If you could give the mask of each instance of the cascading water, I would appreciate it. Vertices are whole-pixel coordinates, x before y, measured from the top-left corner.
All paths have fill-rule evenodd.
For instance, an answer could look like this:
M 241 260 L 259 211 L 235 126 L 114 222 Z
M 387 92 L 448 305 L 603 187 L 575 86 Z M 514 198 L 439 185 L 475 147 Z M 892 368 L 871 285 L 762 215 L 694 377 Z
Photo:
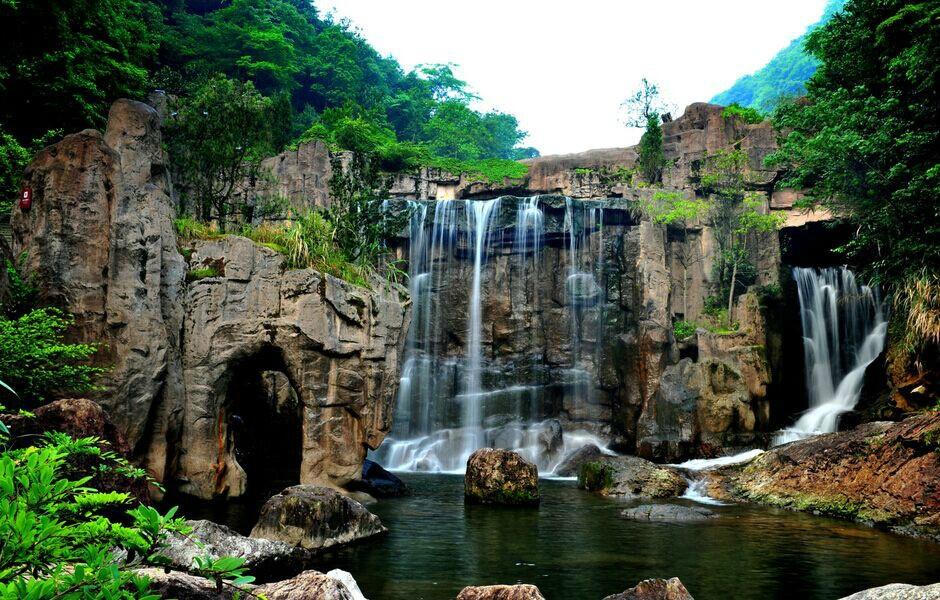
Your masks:
M 510 248 L 499 217 L 511 205 L 498 199 L 482 201 L 457 200 L 437 201 L 432 212 L 428 203 L 413 203 L 409 254 L 410 291 L 413 303 L 411 326 L 408 333 L 392 434 L 375 455 L 388 469 L 448 472 L 462 471 L 470 454 L 479 447 L 494 446 L 516 450 L 538 465 L 541 472 L 551 472 L 566 454 L 590 442 L 602 447 L 607 443 L 592 433 L 578 430 L 561 432 L 558 420 L 545 420 L 539 365 L 528 369 L 516 364 L 513 382 L 491 389 L 484 386 L 485 374 L 492 368 L 484 357 L 484 299 L 491 294 L 512 294 L 524 306 L 512 308 L 533 323 L 540 317 L 539 295 L 541 254 L 545 241 L 545 216 L 537 196 L 517 201 L 511 252 L 519 261 L 513 268 L 525 288 L 517 291 L 492 288 L 491 254 Z M 565 403 L 588 401 L 595 386 L 588 367 L 592 357 L 581 355 L 584 312 L 601 303 L 600 279 L 603 271 L 603 208 L 568 201 L 564 226 L 568 279 L 564 282 L 571 316 L 571 373 L 580 373 L 575 386 L 567 385 Z M 466 333 L 461 356 L 453 356 L 454 317 L 466 301 Z M 545 358 L 539 350 L 526 358 L 539 364 Z M 595 344 L 600 340 L 601 320 L 596 318 Z M 523 328 L 522 335 L 537 336 L 536 332 Z M 582 279 L 569 286 L 572 276 Z M 598 347 L 593 362 L 600 360 Z M 468 285 L 461 295 L 460 284 Z
M 824 269 L 794 268 L 793 274 L 798 290 L 804 339 L 804 358 L 810 409 L 800 417 L 792 427 L 781 432 L 775 440 L 777 444 L 784 443 L 818 434 L 836 431 L 840 415 L 853 409 L 858 401 L 866 369 L 877 357 L 883 348 L 887 327 L 880 300 L 872 288 L 857 283 L 854 274 L 846 268 L 828 268 Z

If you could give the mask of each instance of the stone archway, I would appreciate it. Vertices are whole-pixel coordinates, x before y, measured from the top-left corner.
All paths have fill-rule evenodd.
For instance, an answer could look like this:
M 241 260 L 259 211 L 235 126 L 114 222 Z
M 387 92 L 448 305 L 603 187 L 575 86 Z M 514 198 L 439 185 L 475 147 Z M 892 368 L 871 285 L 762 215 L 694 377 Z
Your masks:
M 245 480 L 243 497 L 247 503 L 259 504 L 286 487 L 299 484 L 303 451 L 303 406 L 296 387 L 292 382 L 281 352 L 278 348 L 268 346 L 251 356 L 234 362 L 229 367 L 230 377 L 220 414 L 224 422 L 224 436 L 225 454 L 233 457 L 244 473 Z

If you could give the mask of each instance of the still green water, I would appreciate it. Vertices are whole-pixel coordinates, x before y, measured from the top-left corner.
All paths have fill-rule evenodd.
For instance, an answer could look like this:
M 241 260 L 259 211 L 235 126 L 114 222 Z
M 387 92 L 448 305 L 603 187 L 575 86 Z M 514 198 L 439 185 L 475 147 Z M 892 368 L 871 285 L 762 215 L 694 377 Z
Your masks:
M 325 558 L 319 569 L 341 568 L 352 573 L 368 600 L 453 600 L 463 586 L 518 582 L 536 584 L 548 600 L 595 600 L 620 592 L 645 578 L 678 576 L 697 600 L 740 599 L 810 599 L 833 600 L 868 587 L 897 582 L 920 584 L 940 582 L 940 545 L 834 520 L 768 508 L 745 506 L 710 506 L 721 517 L 706 522 L 679 524 L 627 522 L 618 512 L 630 504 L 577 490 L 573 481 L 541 481 L 542 503 L 538 509 L 512 509 L 464 505 L 462 476 L 407 474 L 402 476 L 413 492 L 409 497 L 384 500 L 369 507 L 391 531 L 386 537 L 352 546 Z

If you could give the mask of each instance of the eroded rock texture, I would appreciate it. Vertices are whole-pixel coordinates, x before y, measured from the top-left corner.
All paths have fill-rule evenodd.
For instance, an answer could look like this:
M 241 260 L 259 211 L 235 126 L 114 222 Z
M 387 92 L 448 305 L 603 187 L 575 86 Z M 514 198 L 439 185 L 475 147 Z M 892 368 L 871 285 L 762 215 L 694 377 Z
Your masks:
M 667 579 L 650 579 L 642 581 L 634 587 L 627 590 L 622 593 L 609 596 L 603 600 L 695 600 L 678 578 Z
M 517 453 L 506 450 L 484 448 L 476 451 L 469 457 L 465 475 L 465 500 L 470 503 L 507 505 L 514 506 L 529 506 L 538 505 L 540 498 L 538 486 L 538 471 L 536 465 L 527 461 Z
M 940 539 L 940 413 L 931 412 L 896 423 L 882 422 L 868 423 L 850 431 L 828 434 L 787 444 L 764 453 L 742 467 L 728 468 L 715 476 L 731 497 L 801 510 L 805 510 L 897 528 L 909 533 L 919 533 Z
M 35 279 L 43 303 L 61 306 L 77 316 L 71 339 L 103 344 L 96 361 L 110 368 L 97 398 L 137 458 L 157 480 L 197 497 L 238 496 L 248 492 L 247 469 L 261 475 L 259 445 L 263 443 L 273 465 L 287 464 L 291 472 L 276 473 L 292 481 L 339 486 L 359 476 L 367 449 L 378 445 L 387 433 L 397 379 L 399 349 L 406 329 L 406 300 L 398 288 L 376 284 L 377 291 L 364 290 L 310 270 L 287 270 L 281 257 L 240 237 L 196 244 L 181 254 L 174 226 L 176 209 L 156 110 L 139 102 L 120 100 L 112 106 L 105 135 L 87 129 L 41 151 L 27 170 L 24 184 L 35 191 L 31 211 L 13 210 L 13 254 L 26 256 L 25 268 Z M 244 396 L 265 388 L 265 381 L 288 391 L 273 400 L 267 414 Z M 217 276 L 187 282 L 187 272 L 210 266 Z
M 629 498 L 665 498 L 679 496 L 685 491 L 688 485 L 684 478 L 676 469 L 659 465 L 635 456 L 610 456 L 582 464 L 578 476 L 578 486 L 583 489 L 598 492 L 604 495 Z
M 457 600 L 545 600 L 540 591 L 536 586 L 528 584 L 520 584 L 516 585 L 501 585 L 466 587 L 457 595 Z

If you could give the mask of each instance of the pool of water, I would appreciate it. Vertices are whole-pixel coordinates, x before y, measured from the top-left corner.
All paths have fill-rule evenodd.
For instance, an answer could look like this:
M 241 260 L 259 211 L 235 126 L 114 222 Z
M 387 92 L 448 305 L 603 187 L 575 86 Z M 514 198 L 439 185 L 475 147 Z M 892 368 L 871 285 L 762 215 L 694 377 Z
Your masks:
M 341 568 L 351 572 L 369 600 L 453 600 L 462 586 L 520 582 L 536 584 L 548 600 L 598 600 L 652 577 L 679 577 L 697 600 L 724 599 L 808 599 L 833 600 L 868 587 L 897 582 L 924 584 L 940 581 L 940 545 L 821 517 L 768 508 L 738 505 L 709 507 L 721 516 L 706 522 L 679 524 L 631 522 L 621 518 L 618 511 L 631 504 L 578 490 L 573 481 L 541 481 L 542 503 L 538 509 L 515 509 L 464 505 L 462 476 L 406 474 L 402 477 L 414 493 L 409 497 L 384 500 L 369 507 L 391 531 L 386 537 L 348 547 L 325 558 L 319 569 Z

